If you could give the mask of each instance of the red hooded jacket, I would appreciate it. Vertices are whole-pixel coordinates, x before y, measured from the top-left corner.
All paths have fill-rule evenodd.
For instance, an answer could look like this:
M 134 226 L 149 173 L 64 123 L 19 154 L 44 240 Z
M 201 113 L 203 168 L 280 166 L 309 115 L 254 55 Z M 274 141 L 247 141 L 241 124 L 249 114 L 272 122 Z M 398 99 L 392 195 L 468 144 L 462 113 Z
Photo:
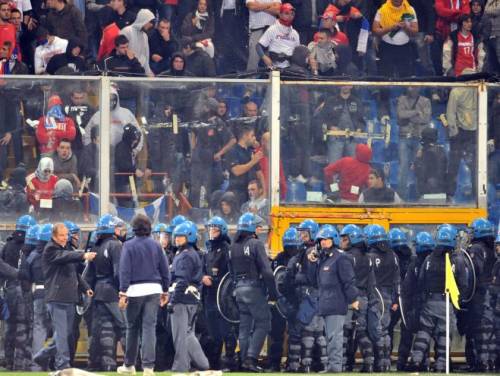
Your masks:
M 120 34 L 120 30 L 116 23 L 113 23 L 106 26 L 103 30 L 97 57 L 98 62 L 110 55 L 115 47 L 114 42 L 115 38 Z
M 36 130 L 36 137 L 39 144 L 41 154 L 48 154 L 54 152 L 58 148 L 59 144 L 62 139 L 68 139 L 72 142 L 75 138 L 76 134 L 76 128 L 74 122 L 71 118 L 66 116 L 63 121 L 56 121 L 56 127 L 53 129 L 47 129 L 45 126 L 45 116 L 43 116 L 39 119 L 39 123 Z
M 447 39 L 451 31 L 451 23 L 456 23 L 460 15 L 467 14 L 471 13 L 469 0 L 435 0 L 436 20 L 436 32 L 443 40 Z
M 355 202 L 357 202 L 360 194 L 368 185 L 368 178 L 371 167 L 369 163 L 372 157 L 372 151 L 366 144 L 358 144 L 356 147 L 356 157 L 345 157 L 335 162 L 328 165 L 324 170 L 325 180 L 327 184 L 331 184 L 333 180 L 333 176 L 338 174 L 340 178 L 339 186 L 340 196 L 343 199 Z
M 35 210 L 38 210 L 40 205 L 40 199 L 52 199 L 53 194 L 55 186 L 58 180 L 58 177 L 52 174 L 48 180 L 49 181 L 43 182 L 37 177 L 35 173 L 31 173 L 26 179 L 27 183 L 26 190 L 27 198 L 30 204 L 34 206 Z

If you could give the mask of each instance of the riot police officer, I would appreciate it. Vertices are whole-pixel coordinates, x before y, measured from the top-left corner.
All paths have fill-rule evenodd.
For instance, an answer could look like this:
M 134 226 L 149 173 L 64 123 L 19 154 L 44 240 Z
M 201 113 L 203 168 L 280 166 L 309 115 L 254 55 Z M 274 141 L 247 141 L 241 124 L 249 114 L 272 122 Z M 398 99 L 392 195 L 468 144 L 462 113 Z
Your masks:
M 411 368 L 419 371 L 422 367 L 422 363 L 427 353 L 431 338 L 434 338 L 436 344 L 435 365 L 435 371 L 444 373 L 446 365 L 446 306 L 445 283 L 445 257 L 446 253 L 451 253 L 456 246 L 456 239 L 457 233 L 455 229 L 450 226 L 440 227 L 436 235 L 436 247 L 432 252 L 425 260 L 419 272 L 418 287 L 422 296 L 422 305 L 419 322 L 420 326 L 414 344 L 412 352 L 412 363 Z M 459 289 L 467 283 L 465 279 L 465 274 L 464 270 L 460 270 L 460 265 L 455 263 L 450 256 L 451 262 L 455 269 L 454 273 Z M 454 327 L 456 322 L 454 311 L 450 309 L 450 327 Z
M 31 284 L 33 293 L 33 334 L 31 347 L 33 354 L 36 354 L 43 346 L 47 338 L 52 326 L 45 303 L 45 299 L 44 275 L 42 269 L 42 253 L 45 246 L 52 236 L 52 224 L 44 224 L 39 227 L 37 232 L 33 225 L 28 232 L 36 231 L 36 233 L 29 236 L 36 235 L 36 247 L 30 254 L 23 265 L 27 280 Z M 33 364 L 31 371 L 47 370 L 37 365 Z
M 89 367 L 105 371 L 116 370 L 116 344 L 118 340 L 125 349 L 125 334 L 126 326 L 123 311 L 119 309 L 118 303 L 119 281 L 119 267 L 122 244 L 118 239 L 122 226 L 122 222 L 110 214 L 105 214 L 99 218 L 96 228 L 97 240 L 91 251 L 97 253 L 94 261 L 88 265 L 88 271 L 85 278 L 94 291 L 93 304 L 93 315 L 91 333 L 91 340 L 89 348 Z
M 289 315 L 296 312 L 279 312 L 276 304 L 271 311 L 272 316 L 271 325 L 271 331 L 268 340 L 268 350 L 269 370 L 273 372 L 279 372 L 281 369 L 281 360 L 283 353 L 284 334 L 286 329 L 287 323 L 286 319 L 281 314 Z M 294 227 L 289 227 L 284 233 L 282 240 L 283 244 L 283 251 L 278 253 L 271 263 L 272 268 L 275 274 L 278 268 L 285 268 L 285 280 L 283 284 L 285 289 L 290 290 L 286 280 L 286 268 L 292 258 L 297 254 L 302 243 L 299 239 L 299 235 L 298 230 Z M 289 318 L 289 333 L 294 320 Z M 288 359 L 290 359 L 290 333 L 288 343 L 289 347 L 288 354 Z M 300 337 L 298 343 L 299 352 L 298 355 L 300 359 Z M 287 306 L 293 305 L 292 301 L 286 301 Z M 283 290 L 281 293 L 287 295 Z M 282 299 L 286 299 L 284 295 Z M 293 356 L 293 348 L 292 353 Z
M 366 226 L 365 231 L 367 243 L 374 267 L 377 287 L 380 291 L 384 304 L 384 308 L 380 323 L 380 331 L 376 346 L 375 371 L 389 371 L 391 366 L 390 353 L 390 345 L 389 328 L 391 311 L 396 311 L 398 307 L 398 300 L 400 289 L 400 275 L 399 264 L 397 256 L 389 247 L 387 234 L 384 228 L 377 224 Z
M 398 371 L 405 371 L 407 367 L 408 358 L 410 354 L 413 340 L 419 326 L 419 317 L 422 305 L 420 290 L 418 283 L 418 276 L 425 259 L 428 257 L 435 247 L 435 243 L 431 234 L 427 232 L 418 232 L 415 238 L 415 242 L 416 256 L 412 256 L 404 281 L 402 282 L 401 295 L 401 300 L 403 303 L 405 317 L 407 325 L 401 325 L 401 338 L 398 350 L 398 356 L 397 367 Z
M 194 247 L 197 240 L 197 228 L 192 222 L 187 221 L 174 228 L 173 238 L 177 247 L 177 252 L 173 260 L 172 275 L 172 284 L 169 290 L 170 297 L 169 306 L 171 317 L 172 332 L 175 350 L 175 355 L 172 372 L 188 372 L 193 364 L 196 369 L 205 370 L 209 368 L 209 363 L 195 334 L 195 327 L 196 317 L 200 300 L 200 293 L 203 270 L 200 256 Z
M 327 372 L 343 372 L 343 328 L 349 305 L 355 310 L 359 310 L 359 292 L 356 286 L 353 260 L 337 248 L 340 243 L 339 233 L 332 225 L 324 225 L 317 234 L 316 239 L 320 245 L 320 250 L 308 253 L 308 259 L 315 264 L 315 268 L 309 269 L 316 275 L 319 296 L 318 307 L 318 314 L 324 318 L 327 338 L 327 345 L 328 363 Z
M 67 227 L 69 235 L 68 238 L 68 248 L 74 250 L 78 249 L 80 245 L 80 241 L 81 231 L 80 227 L 73 222 L 71 221 L 63 221 L 64 225 Z
M 346 367 L 354 364 L 354 358 L 357 346 L 359 345 L 363 361 L 363 366 L 360 371 L 364 373 L 373 373 L 374 359 L 373 342 L 368 333 L 369 310 L 374 310 L 378 309 L 374 305 L 376 281 L 375 277 L 373 264 L 369 255 L 368 255 L 364 237 L 361 229 L 352 223 L 344 227 L 340 233 L 341 240 L 340 245 L 340 249 L 345 251 L 348 256 L 352 258 L 354 266 L 354 272 L 356 280 L 356 286 L 359 292 L 358 298 L 359 304 L 359 311 L 350 310 L 355 327 L 351 327 L 344 333 L 346 346 Z M 353 338 L 353 332 L 355 332 L 355 338 Z M 373 316 L 377 317 L 377 312 Z
M 234 292 L 240 315 L 239 334 L 240 355 L 242 360 L 242 370 L 259 373 L 262 369 L 257 365 L 257 360 L 267 335 L 271 328 L 271 314 L 266 295 L 269 295 L 269 301 L 276 301 L 278 295 L 271 267 L 264 245 L 256 236 L 257 227 L 260 221 L 258 217 L 252 213 L 244 213 L 238 220 L 237 233 L 234 243 L 230 245 L 229 258 L 229 268 L 232 278 L 236 285 Z
M 398 258 L 400 277 L 400 281 L 404 281 L 412 255 L 407 234 L 401 228 L 393 228 L 388 232 L 389 245 Z M 394 328 L 400 321 L 401 317 L 405 312 L 401 313 L 401 307 L 398 303 L 398 307 L 396 311 L 391 311 L 391 319 L 388 330 L 390 339 L 390 353 L 392 353 L 393 345 Z M 404 329 L 404 319 L 401 326 L 400 324 L 401 332 L 401 338 L 400 342 L 407 343 L 409 340 L 408 336 L 409 332 Z
M 5 334 L 5 350 L 6 368 L 9 370 L 29 370 L 31 366 L 30 354 L 26 354 L 26 349 L 29 349 L 29 337 L 28 335 L 29 315 L 30 308 L 26 305 L 31 303 L 25 301 L 25 299 L 19 278 L 5 281 L 5 290 L 6 302 L 9 309 L 9 317 L 6 321 Z M 24 244 L 26 231 L 37 222 L 29 215 L 23 215 L 17 219 L 15 230 L 7 239 L 6 243 L 0 253 L 0 258 L 6 263 L 12 267 L 17 269 L 21 260 L 22 250 Z
M 465 305 L 466 315 L 466 319 L 468 323 L 467 337 L 473 344 L 475 357 L 473 366 L 476 371 L 481 372 L 486 372 L 490 367 L 493 368 L 494 364 L 493 354 L 490 354 L 490 349 L 493 345 L 493 334 L 494 330 L 493 321 L 493 312 L 490 303 L 490 295 L 488 290 L 492 280 L 492 271 L 496 258 L 494 247 L 495 233 L 494 225 L 489 220 L 482 218 L 477 218 L 471 223 L 472 237 L 472 241 L 468 249 L 475 271 L 477 282 L 475 293 L 470 302 Z
M 206 225 L 208 236 L 206 244 L 207 251 L 203 254 L 203 276 L 202 280 L 203 286 L 202 294 L 204 315 L 207 329 L 211 340 L 209 343 L 210 347 L 205 351 L 210 364 L 210 369 L 221 369 L 221 357 L 223 345 L 225 345 L 225 355 L 223 369 L 235 369 L 237 363 L 235 359 L 236 337 L 233 327 L 226 321 L 222 317 L 217 308 L 217 292 L 221 279 L 228 271 L 228 264 L 230 240 L 228 236 L 228 230 L 226 222 L 220 217 L 216 216 L 210 219 Z

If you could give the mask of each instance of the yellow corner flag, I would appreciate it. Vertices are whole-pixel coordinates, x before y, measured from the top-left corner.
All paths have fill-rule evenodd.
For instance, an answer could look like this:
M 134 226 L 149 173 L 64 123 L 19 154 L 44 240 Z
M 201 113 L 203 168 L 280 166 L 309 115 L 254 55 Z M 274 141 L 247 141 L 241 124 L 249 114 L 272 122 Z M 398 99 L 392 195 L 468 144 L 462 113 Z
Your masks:
M 459 295 L 460 295 L 458 287 L 455 278 L 452 267 L 449 253 L 445 253 L 445 292 L 448 292 L 450 296 L 452 304 L 456 309 L 460 309 L 459 302 Z

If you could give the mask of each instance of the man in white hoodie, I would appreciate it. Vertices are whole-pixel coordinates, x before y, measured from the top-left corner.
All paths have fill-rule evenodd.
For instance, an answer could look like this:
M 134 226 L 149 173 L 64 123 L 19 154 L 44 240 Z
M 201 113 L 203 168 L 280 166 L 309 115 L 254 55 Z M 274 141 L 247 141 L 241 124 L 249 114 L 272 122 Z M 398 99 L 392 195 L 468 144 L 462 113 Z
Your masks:
M 37 48 L 36 46 L 34 59 L 35 63 L 35 74 L 41 75 L 46 73 L 46 68 L 51 58 L 55 55 L 65 53 L 68 45 L 68 40 L 60 38 L 54 35 L 50 27 L 46 28 L 40 26 L 36 34 L 36 39 L 39 44 Z
M 150 56 L 148 38 L 147 32 L 152 29 L 153 30 L 155 17 L 151 11 L 147 9 L 141 9 L 138 13 L 136 19 L 133 24 L 122 29 L 121 34 L 126 36 L 129 41 L 129 49 L 132 51 L 143 67 L 148 76 L 155 76 L 150 68 L 149 63 Z

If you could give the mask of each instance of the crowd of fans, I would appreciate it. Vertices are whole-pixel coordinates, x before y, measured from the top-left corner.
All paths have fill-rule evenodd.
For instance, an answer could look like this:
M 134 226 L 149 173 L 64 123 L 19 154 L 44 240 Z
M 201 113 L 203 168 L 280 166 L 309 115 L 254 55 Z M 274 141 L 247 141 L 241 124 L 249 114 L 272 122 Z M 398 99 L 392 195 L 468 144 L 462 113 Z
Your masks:
M 178 1 L 174 0 L 1 0 L 0 5 L 1 74 L 77 74 L 97 70 L 120 75 L 140 74 L 150 76 L 196 76 L 206 77 L 230 73 L 255 72 L 260 68 L 290 68 L 290 72 L 321 76 L 348 75 L 379 75 L 387 77 L 434 76 L 460 76 L 466 68 L 479 72 L 499 73 L 500 5 L 497 0 L 460 0 L 456 1 L 390 0 L 365 1 L 361 0 L 315 0 L 311 2 L 270 0 L 219 0 L 215 1 L 199 0 Z M 294 61 L 305 70 L 293 69 Z
M 7 79 L 12 74 L 60 75 L 105 72 L 110 75 L 185 76 L 208 77 L 219 75 L 263 72 L 267 69 L 280 69 L 285 77 L 381 76 L 385 78 L 444 75 L 453 77 L 482 72 L 499 73 L 499 0 L 444 2 L 393 0 L 372 2 L 353 0 L 297 2 L 263 1 L 190 1 L 100 0 L 67 2 L 59 0 L 37 1 L 0 1 L 0 74 L 6 77 L 0 83 L 0 179 L 5 179 L 0 195 L 0 203 L 12 216 L 30 209 L 57 222 L 62 199 L 76 221 L 87 217 L 89 192 L 99 193 L 99 131 L 98 88 L 90 82 L 67 83 Z M 460 176 L 469 174 L 468 200 L 473 201 L 476 179 L 478 110 L 477 89 L 469 87 L 419 89 L 285 86 L 282 90 L 280 188 L 281 198 L 292 202 L 319 201 L 354 203 L 394 203 L 423 201 L 440 197 L 452 203 L 460 201 Z M 185 86 L 121 83 L 113 84 L 111 98 L 111 137 L 110 176 L 112 201 L 121 207 L 135 207 L 166 192 L 184 196 L 189 206 L 206 218 L 210 210 L 233 224 L 242 212 L 251 211 L 265 216 L 268 211 L 270 138 L 267 113 L 270 94 L 264 87 L 192 84 Z M 490 170 L 500 169 L 498 121 L 499 97 L 492 93 L 489 105 Z M 488 174 L 493 185 L 496 178 L 499 174 Z M 26 153 L 26 145 L 32 146 L 33 153 Z

